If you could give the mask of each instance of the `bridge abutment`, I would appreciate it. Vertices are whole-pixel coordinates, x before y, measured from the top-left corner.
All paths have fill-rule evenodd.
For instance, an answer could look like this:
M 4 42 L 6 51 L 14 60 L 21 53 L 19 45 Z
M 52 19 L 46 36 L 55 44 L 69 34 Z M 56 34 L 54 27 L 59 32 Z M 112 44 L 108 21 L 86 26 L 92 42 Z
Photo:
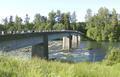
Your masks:
M 39 44 L 32 46 L 32 57 L 39 57 L 43 58 L 48 59 L 48 37 L 49 36 L 45 35 L 43 37 L 43 43 L 41 44 Z

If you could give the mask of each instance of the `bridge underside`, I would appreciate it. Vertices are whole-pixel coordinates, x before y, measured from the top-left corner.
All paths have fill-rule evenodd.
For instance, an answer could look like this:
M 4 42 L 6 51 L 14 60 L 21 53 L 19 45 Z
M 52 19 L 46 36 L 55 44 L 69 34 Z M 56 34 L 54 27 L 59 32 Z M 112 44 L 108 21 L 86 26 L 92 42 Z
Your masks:
M 32 57 L 36 56 L 39 57 L 48 59 L 48 41 L 54 40 L 57 39 L 63 38 L 63 48 L 64 50 L 68 50 L 72 48 L 77 48 L 80 42 L 80 36 L 78 34 L 72 33 L 74 34 L 67 33 L 63 33 L 49 34 L 50 35 L 43 34 L 41 35 L 38 33 L 34 34 L 22 34 L 24 35 L 19 34 L 12 36 L 14 35 L 10 35 L 6 36 L 0 38 L 0 51 L 9 51 L 24 47 L 31 46 L 32 46 Z

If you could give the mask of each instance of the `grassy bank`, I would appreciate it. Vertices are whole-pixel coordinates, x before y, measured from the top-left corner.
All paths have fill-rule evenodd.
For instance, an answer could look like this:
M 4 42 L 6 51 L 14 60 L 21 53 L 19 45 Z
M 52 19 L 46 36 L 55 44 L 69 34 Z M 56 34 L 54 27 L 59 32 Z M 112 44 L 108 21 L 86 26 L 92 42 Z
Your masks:
M 72 64 L 57 62 L 48 61 L 42 60 L 35 58 L 31 60 L 26 60 L 16 59 L 4 57 L 0 57 L 0 77 L 120 77 L 120 65 L 119 63 L 111 66 L 108 66 L 104 64 L 96 63 L 82 63 Z

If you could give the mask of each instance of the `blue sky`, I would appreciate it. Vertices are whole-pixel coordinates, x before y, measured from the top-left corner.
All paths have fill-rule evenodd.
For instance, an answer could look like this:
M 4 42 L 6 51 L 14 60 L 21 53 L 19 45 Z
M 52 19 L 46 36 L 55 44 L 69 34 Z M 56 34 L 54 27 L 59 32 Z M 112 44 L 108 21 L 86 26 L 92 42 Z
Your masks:
M 13 16 L 17 15 L 23 17 L 21 18 L 25 18 L 25 14 L 27 13 L 31 18 L 32 21 L 33 19 L 33 18 L 36 13 L 41 13 L 39 14 L 47 16 L 48 12 L 50 12 L 52 10 L 56 11 L 58 9 L 62 11 L 62 12 L 66 12 L 70 11 L 71 12 L 76 11 L 78 21 L 84 21 L 84 17 L 86 13 L 86 11 L 88 8 L 92 9 L 93 13 L 96 13 L 99 8 L 102 7 L 106 7 L 111 10 L 113 9 L 111 8 L 115 8 L 118 13 L 120 13 L 120 0 L 0 0 L 0 19 L 7 17 L 11 15 Z

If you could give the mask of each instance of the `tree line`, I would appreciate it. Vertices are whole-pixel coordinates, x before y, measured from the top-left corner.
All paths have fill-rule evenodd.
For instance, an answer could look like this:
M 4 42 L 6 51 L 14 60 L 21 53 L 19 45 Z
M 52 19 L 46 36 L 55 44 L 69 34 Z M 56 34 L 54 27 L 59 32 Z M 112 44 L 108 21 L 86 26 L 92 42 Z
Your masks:
M 15 19 L 14 20 L 13 22 L 13 16 L 10 16 L 8 19 L 7 17 L 3 19 L 3 24 L 0 24 L 0 30 L 3 31 L 1 30 L 6 31 L 20 31 L 25 30 L 23 31 L 32 30 L 64 30 L 62 29 L 67 30 L 78 30 L 82 28 L 79 28 L 79 25 L 81 24 L 85 25 L 83 21 L 82 23 L 76 23 L 77 19 L 76 18 L 76 14 L 75 12 L 71 13 L 70 12 L 64 13 L 63 13 L 59 10 L 55 11 L 57 12 L 53 11 L 52 11 L 48 13 L 48 17 L 44 16 L 43 16 L 39 13 L 35 14 L 34 19 L 31 23 L 30 20 L 30 18 L 27 13 L 26 16 L 24 20 L 24 22 L 22 18 L 16 15 Z
M 112 11 L 110 11 L 106 8 L 105 7 L 101 7 L 98 11 L 98 13 L 93 15 L 92 16 L 92 12 L 89 8 L 87 11 L 86 18 L 86 28 L 87 30 L 86 35 L 91 38 L 97 41 L 119 41 L 120 39 L 120 19 L 119 15 L 114 8 Z
M 3 24 L 0 24 L 0 31 L 18 31 L 37 30 L 35 31 L 42 30 L 77 30 L 82 32 L 88 37 L 94 40 L 99 41 L 119 41 L 120 39 L 120 16 L 116 11 L 114 8 L 111 12 L 109 9 L 108 9 L 104 7 L 101 7 L 96 14 L 93 14 L 91 9 L 88 9 L 86 12 L 85 18 L 85 22 L 77 22 L 76 16 L 77 17 L 75 12 L 71 13 L 70 12 L 64 13 L 66 12 L 61 12 L 60 10 L 54 11 L 52 11 L 48 13 L 48 17 L 44 16 L 39 13 L 35 14 L 34 19 L 31 23 L 30 20 L 30 18 L 28 14 L 26 14 L 26 16 L 24 20 L 20 17 L 16 15 L 15 19 L 13 21 L 13 16 L 7 17 L 3 19 Z

